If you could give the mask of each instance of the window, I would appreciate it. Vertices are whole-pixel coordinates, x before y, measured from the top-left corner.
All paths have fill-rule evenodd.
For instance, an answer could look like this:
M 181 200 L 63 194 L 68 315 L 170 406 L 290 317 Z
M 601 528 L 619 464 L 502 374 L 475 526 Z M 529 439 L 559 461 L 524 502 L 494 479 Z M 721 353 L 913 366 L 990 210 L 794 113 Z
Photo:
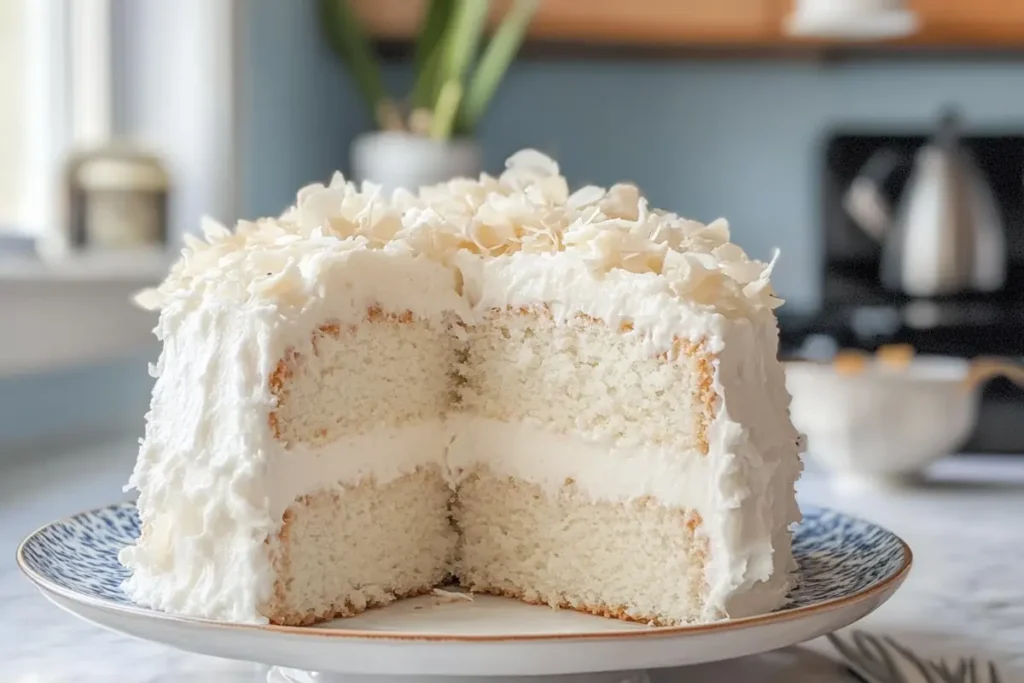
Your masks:
M 55 204 L 52 194 L 52 186 L 60 157 L 69 137 L 65 90 L 66 22 L 64 0 L 1 0 L 0 5 L 0 145 L 0 234 L 18 234 L 39 235 L 44 226 L 54 220 Z
M 0 237 L 13 234 L 44 237 L 61 227 L 60 170 L 74 143 L 97 142 L 97 138 L 123 138 L 160 156 L 172 172 L 171 229 L 174 234 L 196 227 L 203 212 L 229 222 L 235 217 L 236 149 L 236 40 L 243 2 L 235 0 L 0 0 Z
M 25 86 L 24 61 L 22 56 L 25 51 L 25 0 L 12 0 L 0 3 L 0 92 L 4 93 L 0 99 L 0 228 L 8 228 L 19 222 L 21 191 L 20 170 L 23 164 L 24 142 L 19 134 L 25 127 L 25 109 L 16 94 L 23 91 Z

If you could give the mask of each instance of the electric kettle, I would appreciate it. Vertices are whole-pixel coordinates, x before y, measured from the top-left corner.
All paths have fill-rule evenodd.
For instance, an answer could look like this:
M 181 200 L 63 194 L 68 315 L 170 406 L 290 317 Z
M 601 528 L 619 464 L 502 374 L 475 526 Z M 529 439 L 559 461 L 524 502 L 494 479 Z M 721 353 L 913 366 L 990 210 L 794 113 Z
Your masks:
M 946 112 L 933 139 L 917 151 L 906 184 L 893 209 L 882 188 L 905 163 L 905 159 L 893 150 L 882 150 L 870 159 L 850 185 L 843 199 L 844 209 L 859 227 L 883 245 L 880 278 L 885 288 L 916 297 L 935 297 L 971 292 L 987 292 L 1001 289 L 1006 277 L 1006 248 L 1003 222 L 991 188 L 981 170 L 961 141 L 957 115 Z

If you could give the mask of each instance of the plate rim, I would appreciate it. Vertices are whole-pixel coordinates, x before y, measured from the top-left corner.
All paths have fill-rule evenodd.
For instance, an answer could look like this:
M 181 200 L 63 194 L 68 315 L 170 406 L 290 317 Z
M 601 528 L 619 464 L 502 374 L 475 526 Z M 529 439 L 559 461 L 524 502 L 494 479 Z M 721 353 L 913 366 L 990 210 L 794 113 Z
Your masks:
M 587 632 L 517 634 L 503 635 L 463 634 L 436 634 L 396 631 L 379 631 L 344 628 L 321 628 L 268 624 L 236 623 L 170 613 L 135 605 L 121 605 L 60 586 L 29 567 L 24 553 L 27 544 L 46 529 L 81 516 L 121 507 L 137 507 L 135 501 L 121 501 L 68 514 L 41 525 L 23 538 L 17 547 L 15 557 L 18 568 L 41 592 L 54 594 L 69 601 L 127 616 L 212 629 L 265 633 L 273 635 L 312 636 L 328 639 L 363 640 L 385 640 L 405 642 L 464 643 L 504 643 L 550 641 L 679 637 L 745 629 L 789 622 L 813 615 L 842 609 L 865 601 L 899 587 L 906 578 L 913 564 L 913 552 L 904 539 L 886 527 L 856 515 L 825 506 L 811 505 L 801 508 L 833 512 L 858 522 L 882 529 L 899 543 L 902 553 L 902 562 L 899 568 L 889 576 L 852 594 L 796 608 L 735 619 L 727 619 L 709 623 L 674 626 Z

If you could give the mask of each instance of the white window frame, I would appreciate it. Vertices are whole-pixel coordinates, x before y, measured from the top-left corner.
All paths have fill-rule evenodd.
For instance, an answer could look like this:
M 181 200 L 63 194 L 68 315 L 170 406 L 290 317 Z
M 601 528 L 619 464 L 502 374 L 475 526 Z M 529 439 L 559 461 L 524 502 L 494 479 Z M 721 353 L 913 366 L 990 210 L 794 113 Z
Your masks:
M 69 7 L 66 0 L 22 0 L 25 4 L 25 63 L 28 73 L 23 83 L 22 103 L 29 114 L 26 118 L 24 184 L 14 229 L 24 235 L 40 237 L 58 221 L 58 207 L 54 194 L 59 187 L 57 175 L 63 154 L 71 139 L 71 125 L 68 62 L 68 45 Z
M 241 100 L 246 0 L 117 0 L 114 6 L 126 44 L 111 34 L 112 49 L 128 50 L 118 61 L 129 60 L 131 74 L 116 72 L 110 116 L 117 125 L 116 133 L 143 140 L 165 159 L 171 173 L 171 252 L 185 231 L 198 231 L 200 215 L 207 214 L 230 224 L 238 216 L 240 127 L 245 124 Z M 168 260 L 131 258 L 119 264 L 89 255 L 45 262 L 16 258 L 6 262 L 0 244 L 0 326 L 6 333 L 0 341 L 0 377 L 123 356 L 137 350 L 153 348 L 153 315 L 129 304 L 130 296 L 144 286 L 152 286 L 167 274 Z M 92 125 L 74 117 L 74 92 L 71 87 L 72 32 L 71 3 L 89 3 L 97 0 L 25 0 L 32 9 L 26 29 L 30 34 L 32 71 L 23 94 L 30 111 L 31 179 L 19 208 L 25 214 L 19 231 L 44 239 L 60 230 L 60 168 L 77 132 Z M 128 81 L 128 87 L 119 92 L 118 76 Z
M 14 228 L 17 234 L 46 239 L 61 228 L 61 165 L 74 143 L 108 133 L 144 143 L 165 158 L 175 184 L 171 200 L 172 242 L 197 227 L 202 213 L 229 223 L 238 218 L 239 180 L 238 128 L 241 44 L 247 0 L 20 0 L 26 3 L 26 64 L 29 72 L 23 84 L 22 101 L 30 115 L 26 117 L 24 186 Z M 111 56 L 117 48 L 130 51 L 119 58 L 131 60 L 134 82 L 116 82 Z M 169 30 L 179 32 L 173 42 L 188 52 L 183 55 L 161 53 L 150 45 L 169 42 L 154 33 Z M 106 44 L 100 47 L 81 36 L 83 29 L 93 37 L 104 34 L 102 23 L 106 22 Z M 113 34 L 114 24 L 120 25 L 130 38 Z M 128 122 L 118 121 L 116 113 L 129 112 Z M 149 81 L 159 81 L 159 89 L 144 87 Z M 169 117 L 165 110 L 176 107 L 182 110 Z M 114 11 L 123 13 L 118 22 L 112 21 Z
M 116 109 L 123 116 L 118 133 L 146 141 L 164 159 L 172 176 L 171 237 L 198 230 L 201 217 L 206 214 L 230 225 L 238 216 L 240 170 L 239 153 L 241 107 L 241 48 L 248 0 L 121 0 L 121 8 L 129 7 L 126 31 L 130 40 L 120 46 L 129 52 L 118 61 L 132 66 L 127 89 L 117 93 Z M 167 26 L 174 26 L 175 37 L 168 41 Z M 119 81 L 114 90 L 126 84 Z

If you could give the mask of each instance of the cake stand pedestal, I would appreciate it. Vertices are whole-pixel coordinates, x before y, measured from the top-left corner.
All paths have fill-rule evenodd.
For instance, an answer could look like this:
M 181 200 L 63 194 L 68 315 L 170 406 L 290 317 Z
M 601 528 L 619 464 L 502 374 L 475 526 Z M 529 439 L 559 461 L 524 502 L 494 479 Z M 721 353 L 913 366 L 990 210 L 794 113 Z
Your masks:
M 452 683 L 453 679 L 461 683 L 649 683 L 649 676 L 644 671 L 572 674 L 545 676 L 436 676 L 430 675 L 416 676 L 366 675 L 309 672 L 281 667 L 272 667 L 267 674 L 267 683 Z

